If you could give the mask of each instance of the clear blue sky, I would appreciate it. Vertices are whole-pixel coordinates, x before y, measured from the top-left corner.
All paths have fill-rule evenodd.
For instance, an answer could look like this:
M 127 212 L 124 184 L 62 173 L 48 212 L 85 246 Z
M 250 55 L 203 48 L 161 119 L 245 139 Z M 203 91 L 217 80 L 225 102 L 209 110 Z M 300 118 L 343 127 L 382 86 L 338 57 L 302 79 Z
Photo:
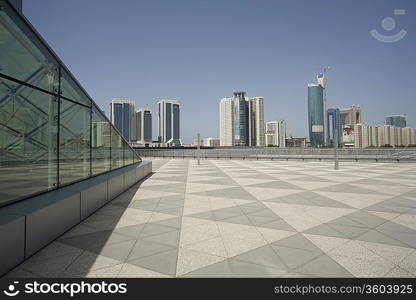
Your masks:
M 188 144 L 199 130 L 202 136 L 219 136 L 219 99 L 233 95 L 234 90 L 245 90 L 248 96 L 265 96 L 265 120 L 284 118 L 288 123 L 288 133 L 298 136 L 307 136 L 307 82 L 315 82 L 315 76 L 322 65 L 331 65 L 328 80 L 328 106 L 362 105 L 364 122 L 371 124 L 384 124 L 384 114 L 407 113 L 409 126 L 416 127 L 416 1 L 388 0 L 343 1 L 329 0 L 257 0 L 243 1 L 221 0 L 166 1 L 110 0 L 24 0 L 24 13 L 99 105 L 107 111 L 111 98 L 126 98 L 135 100 L 138 107 L 147 106 L 153 110 L 154 123 L 153 136 L 157 136 L 156 103 L 161 98 L 178 99 L 182 104 L 181 136 Z M 368 34 L 371 29 L 377 29 L 380 33 L 392 35 L 404 28 L 407 32 L 405 38 L 395 43 L 381 43 Z M 390 16 L 396 20 L 396 29 L 389 31 L 382 29 L 381 20 Z M 394 16 L 394 8 L 407 10 L 405 15 Z

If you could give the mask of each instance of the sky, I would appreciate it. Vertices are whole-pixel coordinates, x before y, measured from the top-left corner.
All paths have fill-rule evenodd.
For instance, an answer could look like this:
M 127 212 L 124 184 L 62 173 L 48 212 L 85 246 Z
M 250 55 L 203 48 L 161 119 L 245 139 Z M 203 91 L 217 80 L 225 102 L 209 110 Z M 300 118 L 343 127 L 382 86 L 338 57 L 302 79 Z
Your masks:
M 148 107 L 153 111 L 153 137 L 157 137 L 157 102 L 161 99 L 178 99 L 181 103 L 181 137 L 185 143 L 191 143 L 199 131 L 202 137 L 219 137 L 219 102 L 221 98 L 232 96 L 234 91 L 246 91 L 247 96 L 264 96 L 265 120 L 286 119 L 289 135 L 307 137 L 307 84 L 316 82 L 316 74 L 326 65 L 331 67 L 327 77 L 327 107 L 346 107 L 353 104 L 362 106 L 363 122 L 372 125 L 382 125 L 386 114 L 407 113 L 408 126 L 416 127 L 416 1 L 410 0 L 239 0 L 146 0 L 75 0 L 67 1 L 45 0 L 23 0 L 23 12 L 62 60 L 98 105 L 108 113 L 109 103 L 114 97 L 135 100 L 137 108 Z M 400 40 L 393 43 L 381 42 L 368 33 L 374 29 L 386 36 L 392 36 L 404 30 L 408 33 Z M 405 9 L 405 15 L 394 15 L 394 9 Z

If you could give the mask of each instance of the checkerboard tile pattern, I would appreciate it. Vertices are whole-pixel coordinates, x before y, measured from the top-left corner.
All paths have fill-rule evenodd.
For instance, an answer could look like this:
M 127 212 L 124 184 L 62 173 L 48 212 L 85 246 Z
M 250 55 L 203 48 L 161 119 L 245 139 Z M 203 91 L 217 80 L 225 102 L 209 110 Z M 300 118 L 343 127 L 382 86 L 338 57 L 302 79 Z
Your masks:
M 153 161 L 154 174 L 143 182 L 137 184 L 5 276 L 25 277 L 265 277 L 416 277 L 416 164 L 374 163 L 341 163 L 341 170 L 335 171 L 331 162 L 204 160 L 198 166 L 195 160 L 169 160 L 157 159 Z

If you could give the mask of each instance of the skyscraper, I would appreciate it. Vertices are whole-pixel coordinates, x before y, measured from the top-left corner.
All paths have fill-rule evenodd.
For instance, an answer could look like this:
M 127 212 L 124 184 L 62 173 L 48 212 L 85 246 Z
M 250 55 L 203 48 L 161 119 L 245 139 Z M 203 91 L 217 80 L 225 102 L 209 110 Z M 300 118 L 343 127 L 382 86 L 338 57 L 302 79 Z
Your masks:
M 141 144 L 147 144 L 152 142 L 152 118 L 151 109 L 141 108 L 136 113 L 136 119 L 137 131 L 136 129 L 137 137 L 137 142 Z
M 130 100 L 120 99 L 113 99 L 110 104 L 110 120 L 128 142 L 135 142 L 137 139 L 136 135 L 136 131 L 135 102 Z
M 168 146 L 181 146 L 182 142 L 180 138 L 180 103 L 176 100 L 171 100 L 163 99 L 158 102 L 158 139 L 161 144 Z
M 224 98 L 220 100 L 220 146 L 234 146 L 234 128 L 235 124 L 234 119 L 234 102 L 235 102 L 233 98 Z
M 326 78 L 325 73 L 319 73 L 317 75 L 317 84 L 323 87 L 323 99 L 324 119 L 324 125 L 323 129 L 324 135 L 324 145 L 327 145 L 328 143 L 328 128 L 327 113 L 327 108 L 326 89 Z M 330 67 L 324 67 L 324 72 L 329 68 Z
M 265 139 L 264 116 L 264 97 L 247 97 L 248 114 L 249 122 L 248 121 L 249 129 L 249 146 L 265 146 Z
M 390 115 L 386 116 L 386 125 L 390 125 L 404 128 L 405 126 L 406 128 L 406 115 L 404 114 L 400 114 L 396 115 Z
M 325 116 L 323 94 L 323 89 L 322 85 L 316 84 L 308 84 L 308 114 L 309 132 L 309 136 L 310 142 L 313 147 L 321 147 L 325 145 L 324 136 L 324 122 Z
M 235 92 L 234 97 L 221 99 L 220 104 L 220 146 L 262 146 L 265 144 L 264 133 L 264 97 L 245 97 L 245 92 Z
M 270 121 L 266 123 L 266 132 L 265 136 L 266 142 L 266 146 L 273 145 L 271 146 L 286 147 L 286 124 L 285 120 L 273 120 L 275 121 Z
M 331 108 L 327 110 L 327 144 L 330 145 L 334 145 L 335 139 L 335 134 L 337 134 L 338 139 L 338 143 L 341 143 L 342 139 L 342 129 L 340 117 L 340 112 L 339 108 Z

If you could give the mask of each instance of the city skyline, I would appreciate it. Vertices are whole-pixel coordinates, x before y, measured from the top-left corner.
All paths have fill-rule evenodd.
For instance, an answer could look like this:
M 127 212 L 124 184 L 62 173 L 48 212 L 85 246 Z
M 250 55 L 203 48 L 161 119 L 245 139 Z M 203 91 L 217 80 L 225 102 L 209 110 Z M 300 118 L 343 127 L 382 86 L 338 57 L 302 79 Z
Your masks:
M 109 100 L 120 96 L 135 100 L 139 107 L 150 107 L 154 112 L 156 99 L 171 98 L 180 99 L 183 105 L 182 136 L 185 143 L 190 143 L 199 131 L 202 136 L 216 136 L 219 129 L 219 118 L 215 102 L 231 90 L 243 90 L 252 95 L 262 95 L 266 100 L 265 120 L 286 119 L 288 126 L 288 133 L 297 136 L 307 136 L 307 109 L 304 104 L 305 98 L 305 83 L 311 81 L 324 63 L 334 67 L 329 72 L 328 107 L 344 107 L 354 103 L 366 108 L 365 121 L 372 124 L 384 124 L 384 115 L 408 113 L 408 127 L 416 127 L 415 120 L 416 109 L 413 105 L 412 76 L 416 67 L 412 55 L 416 50 L 413 36 L 409 34 L 400 42 L 392 44 L 380 43 L 369 34 L 369 30 L 376 28 L 380 30 L 380 23 L 383 18 L 392 14 L 393 8 L 403 8 L 410 11 L 416 4 L 402 1 L 378 1 L 376 6 L 369 3 L 344 2 L 338 5 L 327 1 L 319 1 L 318 5 L 305 2 L 295 4 L 265 1 L 260 5 L 250 1 L 221 3 L 217 2 L 201 5 L 186 1 L 178 3 L 178 9 L 172 15 L 170 3 L 160 2 L 139 4 L 127 1 L 121 6 L 111 1 L 106 5 L 99 5 L 96 1 L 61 3 L 45 0 L 38 3 L 26 1 L 23 8 L 27 17 L 45 37 L 101 107 L 106 107 Z M 415 21 L 410 14 L 398 17 L 397 25 L 409 30 Z M 243 22 L 234 23 L 235 18 L 249 17 L 258 23 L 256 29 Z M 84 9 L 77 17 L 77 25 L 67 16 L 67 11 L 76 12 L 80 4 Z M 213 16 L 221 20 L 232 7 L 232 12 L 220 26 L 211 20 Z M 117 25 L 108 22 L 109 17 L 115 10 L 120 17 Z M 140 28 L 140 38 L 130 39 L 132 35 L 131 28 Z M 303 55 L 304 42 L 309 42 L 309 55 Z M 311 21 L 320 34 L 312 35 L 310 29 Z M 163 21 L 158 26 L 152 22 L 156 15 Z M 90 51 L 93 42 L 101 51 Z M 131 43 L 130 47 L 117 47 L 127 41 Z M 69 35 L 75 38 L 69 44 L 65 37 Z M 53 18 L 45 18 L 45 12 L 54 14 Z M 90 24 L 90 15 L 94 15 L 94 26 Z M 251 14 L 254 9 L 263 18 Z M 115 40 L 108 44 L 108 36 Z M 154 117 L 153 128 L 158 127 Z M 229 77 L 229 70 L 233 70 L 233 76 Z M 346 15 L 355 18 L 353 23 Z M 162 46 L 169 40 L 169 47 Z M 174 18 L 180 22 L 170 22 Z M 335 21 L 339 26 L 332 26 Z M 323 52 L 321 45 L 326 45 Z M 152 26 L 141 26 L 148 23 Z

